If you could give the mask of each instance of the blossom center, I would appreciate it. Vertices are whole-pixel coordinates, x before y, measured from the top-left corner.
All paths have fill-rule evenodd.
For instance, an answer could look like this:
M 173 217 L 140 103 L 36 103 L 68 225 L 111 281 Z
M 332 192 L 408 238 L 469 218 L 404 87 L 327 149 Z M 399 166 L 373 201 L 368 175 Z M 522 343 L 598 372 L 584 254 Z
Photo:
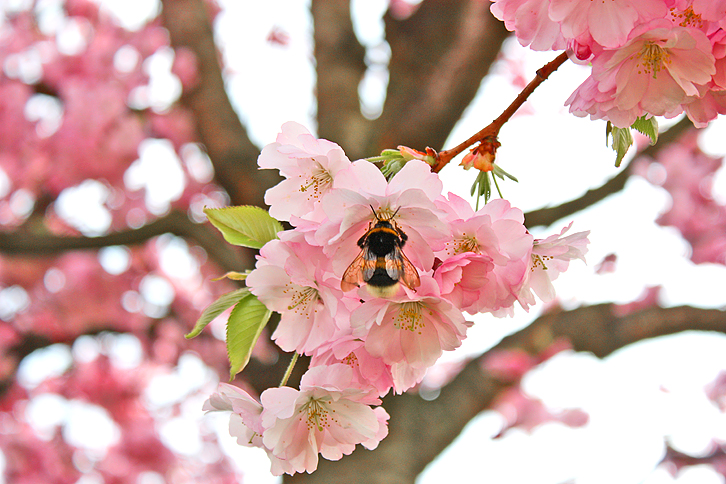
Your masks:
M 536 254 L 532 254 L 532 264 L 531 271 L 534 272 L 537 268 L 541 268 L 543 270 L 548 270 L 547 266 L 546 266 L 545 262 L 553 259 L 553 256 L 544 256 L 546 255 L 541 256 Z
M 676 23 L 683 27 L 688 27 L 701 28 L 703 25 L 703 21 L 701 15 L 694 12 L 692 6 L 690 6 L 682 11 L 678 11 L 674 8 L 670 8 L 670 15 Z
M 394 321 L 394 327 L 398 329 L 403 329 L 415 332 L 421 333 L 421 330 L 424 326 L 422 315 L 423 303 L 416 301 L 411 302 L 405 302 L 400 304 L 399 311 Z
M 351 351 L 346 357 L 341 360 L 342 363 L 346 364 L 352 368 L 357 368 L 359 365 L 357 357 L 355 353 Z
M 318 199 L 327 189 L 333 181 L 333 176 L 318 163 L 316 163 L 316 167 L 311 172 L 310 176 L 304 180 L 299 189 L 302 192 L 309 192 L 308 199 Z
M 331 422 L 330 413 L 327 407 L 325 406 L 323 401 L 318 399 L 311 399 L 301 408 L 300 412 L 301 414 L 306 413 L 306 423 L 309 430 L 317 430 L 321 432 L 330 426 Z M 302 414 L 300 418 L 305 418 Z
M 314 305 L 313 311 L 317 311 L 317 302 L 321 300 L 317 289 L 310 287 L 300 287 L 296 288 L 286 288 L 283 292 L 290 295 L 290 303 L 287 309 L 299 314 L 302 313 L 307 313 L 311 310 L 311 305 Z
M 657 78 L 657 74 L 664 68 L 664 66 L 671 63 L 670 52 L 653 41 L 646 41 L 640 51 L 635 55 L 639 58 L 638 67 L 638 74 L 644 73 L 648 75 L 652 75 L 654 79 Z
M 398 210 L 393 211 L 391 207 L 386 207 L 384 208 L 380 208 L 376 213 L 376 219 L 379 220 L 391 220 L 393 217 L 398 211 Z
M 467 252 L 471 252 L 480 253 L 480 248 L 479 243 L 474 236 L 470 236 L 465 233 L 460 237 L 455 239 L 451 242 L 447 242 L 447 252 L 451 255 L 456 255 Z

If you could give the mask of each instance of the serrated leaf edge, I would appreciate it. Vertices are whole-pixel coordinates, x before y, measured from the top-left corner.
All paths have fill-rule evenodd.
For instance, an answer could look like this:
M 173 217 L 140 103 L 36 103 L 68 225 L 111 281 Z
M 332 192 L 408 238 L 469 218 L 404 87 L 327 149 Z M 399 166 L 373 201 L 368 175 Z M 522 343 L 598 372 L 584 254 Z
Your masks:
M 270 215 L 267 211 L 259 207 L 252 205 L 242 205 L 238 206 L 233 206 L 217 208 L 204 208 L 204 212 L 211 224 L 220 231 L 224 237 L 226 241 L 233 245 L 235 245 L 258 249 L 265 245 L 269 241 L 277 238 L 277 234 L 284 229 L 281 223 Z M 250 220 L 246 221 L 249 226 L 244 230 L 230 225 L 224 222 L 214 215 L 215 212 L 220 213 L 226 211 L 233 211 L 237 209 L 244 209 L 259 213 L 260 217 L 253 219 L 250 224 Z M 259 238 L 261 232 L 265 232 L 265 236 L 269 235 L 268 227 L 272 232 L 272 236 L 264 239 Z M 259 232 L 254 234 L 251 232 Z
M 235 305 L 250 293 L 248 288 L 241 288 L 222 295 L 214 302 L 205 308 L 192 329 L 189 333 L 185 335 L 185 338 L 190 339 L 199 335 L 208 324 L 228 308 Z
M 263 305 L 252 293 L 238 301 L 231 313 L 227 323 L 226 341 L 227 351 L 227 355 L 230 362 L 230 382 L 236 374 L 242 371 L 249 361 L 253 349 L 262 331 L 268 322 L 272 312 Z M 230 323 L 239 311 L 247 310 L 251 309 L 245 303 L 245 301 L 256 302 L 259 304 L 259 312 L 261 316 L 256 323 L 246 325 L 246 327 L 250 327 L 254 324 L 257 326 L 254 334 L 247 348 L 244 349 L 241 359 L 239 356 L 239 348 L 232 348 L 230 338 Z M 248 320 L 252 320 L 251 316 Z

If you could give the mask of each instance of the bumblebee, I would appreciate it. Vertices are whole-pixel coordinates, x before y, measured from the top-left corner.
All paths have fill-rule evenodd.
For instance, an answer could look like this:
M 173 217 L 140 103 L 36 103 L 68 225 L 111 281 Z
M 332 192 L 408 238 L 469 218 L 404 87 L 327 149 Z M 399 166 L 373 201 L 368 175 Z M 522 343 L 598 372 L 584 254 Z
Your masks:
M 404 254 L 402 249 L 408 237 L 393 219 L 397 213 L 398 209 L 389 218 L 381 218 L 371 206 L 376 222 L 371 221 L 366 233 L 357 241 L 357 245 L 362 249 L 360 253 L 352 262 L 343 275 L 340 288 L 345 292 L 352 290 L 357 287 L 363 282 L 367 283 L 368 290 L 374 297 L 389 297 L 395 294 L 400 282 L 413 290 L 420 285 L 420 280 L 417 270 Z

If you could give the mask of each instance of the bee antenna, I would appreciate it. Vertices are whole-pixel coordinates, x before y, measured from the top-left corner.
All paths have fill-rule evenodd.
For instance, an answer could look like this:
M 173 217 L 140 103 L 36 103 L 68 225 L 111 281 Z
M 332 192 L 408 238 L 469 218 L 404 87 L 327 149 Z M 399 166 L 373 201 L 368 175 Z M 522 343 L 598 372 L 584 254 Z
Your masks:
M 397 214 L 401 207 L 400 205 L 396 210 L 391 216 L 390 219 L 393 219 L 396 215 Z
M 379 218 L 377 213 L 373 207 L 372 205 L 369 205 L 375 217 L 379 222 L 380 220 L 380 218 Z

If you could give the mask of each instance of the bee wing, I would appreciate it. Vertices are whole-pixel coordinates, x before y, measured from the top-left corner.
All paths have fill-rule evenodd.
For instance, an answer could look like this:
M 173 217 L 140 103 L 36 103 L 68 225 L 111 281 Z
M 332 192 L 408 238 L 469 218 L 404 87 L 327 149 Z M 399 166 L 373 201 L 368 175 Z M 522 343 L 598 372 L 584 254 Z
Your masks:
M 393 251 L 386 255 L 385 259 L 386 263 L 386 271 L 391 279 L 402 282 L 411 289 L 414 289 L 420 285 L 420 278 L 416 269 L 398 246 Z
M 371 278 L 375 269 L 375 256 L 366 248 L 359 253 L 359 254 L 348 267 L 344 273 L 341 282 L 341 289 L 345 292 L 355 289 L 357 287 L 366 280 Z

